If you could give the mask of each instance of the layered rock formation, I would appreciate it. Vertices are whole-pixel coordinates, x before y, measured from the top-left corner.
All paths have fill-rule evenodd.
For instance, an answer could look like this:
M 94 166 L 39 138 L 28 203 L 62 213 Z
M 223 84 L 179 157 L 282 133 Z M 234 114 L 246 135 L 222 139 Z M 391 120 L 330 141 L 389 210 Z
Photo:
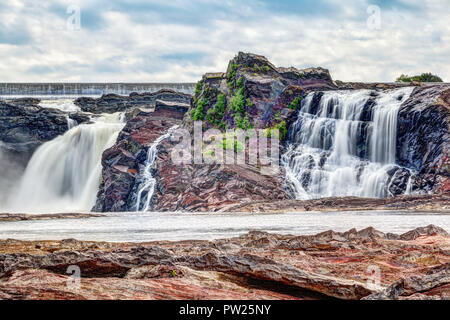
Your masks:
M 166 132 L 168 128 L 181 123 L 183 117 L 188 108 L 181 104 L 162 102 L 158 102 L 154 112 L 137 108 L 126 113 L 129 119 L 126 125 L 119 135 L 117 142 L 114 146 L 103 153 L 102 160 L 103 171 L 96 204 L 92 211 L 106 212 L 117 211 L 130 211 L 135 210 L 135 199 L 136 188 L 139 181 L 139 176 L 147 158 L 147 151 L 150 145 L 160 136 Z
M 226 73 L 206 73 L 197 85 L 191 105 L 180 126 L 193 134 L 194 121 L 202 121 L 202 130 L 217 129 L 221 131 L 237 129 L 264 129 L 268 136 L 272 130 L 279 129 L 282 153 L 285 147 L 285 141 L 290 126 L 297 117 L 297 111 L 303 98 L 310 92 L 317 91 L 315 96 L 320 97 L 325 90 L 353 90 L 358 89 L 387 90 L 405 86 L 404 84 L 356 83 L 333 82 L 327 70 L 320 68 L 300 70 L 293 68 L 277 68 L 264 57 L 247 53 L 239 53 L 229 64 Z M 151 205 L 154 210 L 217 211 L 247 203 L 254 209 L 261 202 L 285 201 L 293 197 L 286 189 L 283 169 L 275 175 L 262 174 L 262 162 L 239 164 L 173 164 L 171 154 L 180 141 L 163 140 L 159 146 L 156 160 L 151 170 L 157 182 Z M 397 162 L 402 168 L 396 167 L 389 173 L 389 194 L 400 195 L 409 187 L 413 191 L 437 193 L 449 189 L 448 174 L 448 155 L 449 143 L 447 85 L 428 87 L 418 86 L 408 100 L 402 105 L 398 119 Z M 123 172 L 113 179 L 107 176 L 105 181 L 112 181 L 102 185 L 95 211 L 122 211 L 135 210 L 132 200 L 137 177 L 135 173 L 141 170 L 148 146 L 156 139 L 156 134 L 165 132 L 161 126 L 157 129 L 143 123 L 143 118 L 138 116 L 141 111 L 128 110 L 126 115 L 129 122 L 118 142 L 118 149 L 128 149 L 119 146 L 128 143 L 128 131 L 132 127 L 136 135 L 151 136 L 143 144 L 133 147 L 131 161 L 126 161 L 117 167 L 118 160 L 103 162 L 105 172 L 111 171 L 107 167 L 121 168 Z M 105 96 L 96 100 L 85 100 L 82 104 L 90 110 L 115 111 L 144 103 L 148 97 L 136 95 L 135 97 L 123 98 Z M 154 100 L 154 104 L 183 113 L 187 104 L 175 101 Z M 250 141 L 243 146 L 247 161 Z M 420 173 L 411 178 L 411 169 Z M 119 198 L 107 195 L 120 194 Z M 225 151 L 227 139 L 225 135 L 224 146 Z M 372 118 L 369 111 L 366 119 Z M 211 142 L 203 142 L 207 147 Z M 120 204 L 114 206 L 116 199 Z M 104 191 L 106 185 L 110 191 Z M 112 158 L 106 154 L 105 159 Z
M 401 165 L 414 170 L 419 174 L 412 177 L 412 191 L 420 191 L 433 192 L 437 193 L 450 190 L 450 85 L 435 85 L 416 88 L 410 97 L 402 106 L 399 112 L 398 118 L 397 147 L 397 162 Z
M 153 109 L 158 99 L 167 102 L 172 102 L 183 105 L 188 106 L 191 99 L 191 95 L 167 89 L 163 89 L 156 92 L 148 93 L 132 93 L 128 96 L 124 96 L 115 94 L 106 94 L 99 98 L 80 97 L 74 101 L 75 105 L 79 106 L 83 111 L 97 114 L 104 113 L 112 113 L 125 111 L 131 108 L 139 107 L 144 108 Z
M 276 68 L 264 57 L 252 54 L 239 53 L 229 64 L 227 73 L 207 73 L 197 85 L 192 104 L 183 121 L 182 127 L 193 133 L 193 121 L 203 121 L 203 130 L 214 128 L 221 130 L 230 129 L 263 129 L 268 130 L 279 129 L 283 142 L 290 124 L 295 119 L 296 109 L 301 99 L 311 90 L 327 90 L 335 88 L 328 71 L 320 68 L 300 70 L 293 68 Z M 172 164 L 171 153 L 178 141 L 164 140 L 158 148 L 157 160 L 154 166 L 154 175 L 157 181 L 157 189 L 152 200 L 154 210 L 185 210 L 194 211 L 216 210 L 234 203 L 267 199 L 280 200 L 289 198 L 284 191 L 282 174 L 271 176 L 261 174 L 261 163 L 255 164 Z M 128 205 L 112 206 L 103 206 L 98 203 L 95 209 L 100 211 L 110 208 L 115 211 L 131 210 L 129 200 Z M 132 177 L 116 187 L 128 195 L 133 187 Z M 114 202 L 114 200 L 100 198 L 99 202 Z M 141 127 L 142 135 L 148 129 Z
M 222 208 L 221 211 L 234 212 L 256 212 L 275 213 L 313 211 L 359 211 L 382 210 L 409 210 L 450 212 L 450 192 L 443 192 L 445 193 L 434 195 L 405 195 L 394 197 L 373 199 L 356 197 L 336 197 L 307 200 L 261 201 L 246 202 L 236 205 L 232 205 Z
M 21 99 L 16 101 L 4 102 L 0 101 L 0 140 L 4 143 L 4 147 L 16 152 L 20 152 L 32 154 L 35 149 L 44 142 L 51 140 L 68 130 L 68 115 L 60 110 L 43 108 L 37 105 L 40 100 L 30 99 Z
M 436 226 L 427 226 L 399 235 L 381 232 L 371 228 L 358 231 L 353 229 L 343 233 L 330 231 L 310 236 L 280 235 L 254 231 L 236 238 L 208 241 L 157 242 L 136 244 L 132 243 L 100 243 L 79 241 L 72 239 L 57 241 L 24 241 L 8 240 L 0 241 L 0 298 L 7 299 L 332 299 L 450 299 L 449 255 L 449 234 Z M 81 278 L 69 276 L 77 267 Z

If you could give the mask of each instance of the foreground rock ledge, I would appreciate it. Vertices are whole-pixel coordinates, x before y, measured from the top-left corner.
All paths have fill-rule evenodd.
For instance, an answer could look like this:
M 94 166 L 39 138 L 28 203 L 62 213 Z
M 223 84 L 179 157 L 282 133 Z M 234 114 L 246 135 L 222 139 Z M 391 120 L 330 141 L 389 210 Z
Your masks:
M 127 243 L 88 242 L 71 239 L 59 241 L 28 241 L 6 240 L 0 241 L 0 299 L 7 299 L 345 299 L 450 299 L 450 237 L 446 230 L 430 225 L 401 235 L 385 234 L 370 227 L 360 231 L 353 229 L 343 233 L 328 231 L 312 236 L 280 235 L 254 231 L 239 237 L 212 241 L 189 241 L 171 242 L 163 241 L 137 244 Z M 81 273 L 80 286 L 66 273 L 69 267 L 79 266 Z

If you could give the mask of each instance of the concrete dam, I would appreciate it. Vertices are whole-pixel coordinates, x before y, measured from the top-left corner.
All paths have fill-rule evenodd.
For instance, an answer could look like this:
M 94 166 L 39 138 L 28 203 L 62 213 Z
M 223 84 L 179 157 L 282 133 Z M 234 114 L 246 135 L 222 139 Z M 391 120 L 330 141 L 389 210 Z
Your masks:
M 6 97 L 21 96 L 69 96 L 99 96 L 112 93 L 123 95 L 128 95 L 133 92 L 141 93 L 146 92 L 155 92 L 162 89 L 169 89 L 180 92 L 190 94 L 194 92 L 195 83 L 0 83 L 0 96 Z

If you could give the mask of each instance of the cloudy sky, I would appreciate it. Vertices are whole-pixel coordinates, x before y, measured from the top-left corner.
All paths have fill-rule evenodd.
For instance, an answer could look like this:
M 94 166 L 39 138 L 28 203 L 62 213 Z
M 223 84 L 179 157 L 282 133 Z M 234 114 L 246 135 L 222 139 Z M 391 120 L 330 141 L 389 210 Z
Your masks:
M 277 66 L 293 66 L 299 68 L 321 66 L 329 69 L 334 79 L 349 81 L 393 81 L 400 73 L 411 74 L 430 72 L 440 75 L 444 80 L 450 81 L 450 0 L 444 0 L 251 0 L 66 0 L 42 1 L 26 0 L 0 1 L 0 82 L 59 82 L 63 81 L 86 82 L 186 82 L 197 81 L 204 72 L 224 71 L 229 60 L 239 51 L 259 53 L 266 56 Z

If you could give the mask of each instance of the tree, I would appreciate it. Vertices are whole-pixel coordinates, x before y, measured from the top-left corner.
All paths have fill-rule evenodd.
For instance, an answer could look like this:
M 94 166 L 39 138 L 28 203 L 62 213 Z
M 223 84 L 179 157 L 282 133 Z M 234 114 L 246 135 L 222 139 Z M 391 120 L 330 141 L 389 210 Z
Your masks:
M 443 81 L 439 76 L 431 74 L 432 73 L 423 73 L 423 74 L 416 76 L 408 77 L 410 76 L 404 75 L 403 74 L 399 77 L 398 77 L 396 81 L 399 82 L 410 82 L 414 81 L 421 82 L 443 82 Z

